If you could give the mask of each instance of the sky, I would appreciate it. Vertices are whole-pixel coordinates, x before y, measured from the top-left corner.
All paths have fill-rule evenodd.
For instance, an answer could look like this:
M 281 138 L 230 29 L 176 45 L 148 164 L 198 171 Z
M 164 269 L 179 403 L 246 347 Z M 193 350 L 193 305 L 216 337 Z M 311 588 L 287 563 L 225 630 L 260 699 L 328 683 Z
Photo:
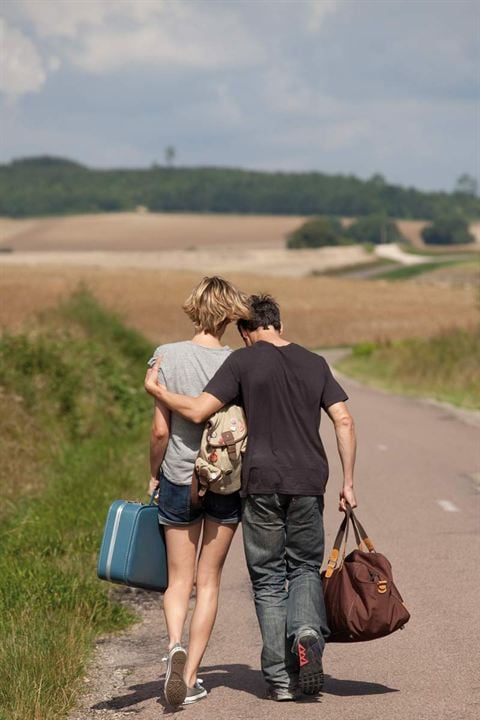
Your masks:
M 41 153 L 67 157 L 94 167 L 144 167 L 163 162 L 167 145 L 176 148 L 176 165 L 209 165 L 287 171 L 313 171 L 369 177 L 378 171 L 390 182 L 427 189 L 452 189 L 458 176 L 465 172 L 479 178 L 480 132 L 480 0 L 0 0 L 0 162 Z

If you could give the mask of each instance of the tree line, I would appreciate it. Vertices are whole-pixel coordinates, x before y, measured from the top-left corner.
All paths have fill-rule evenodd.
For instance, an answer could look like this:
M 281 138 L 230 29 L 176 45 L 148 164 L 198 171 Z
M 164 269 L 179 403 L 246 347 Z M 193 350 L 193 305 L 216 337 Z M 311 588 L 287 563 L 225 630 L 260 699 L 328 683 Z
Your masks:
M 395 221 L 382 214 L 372 214 L 357 218 L 352 224 L 347 227 L 343 226 L 339 219 L 333 216 L 311 217 L 287 236 L 286 245 L 287 249 L 317 248 L 327 246 L 335 246 L 365 243 L 372 245 L 384 243 L 406 242 Z M 439 245 L 463 245 L 475 242 L 475 238 L 469 230 L 467 219 L 457 212 L 452 211 L 448 214 L 434 216 L 432 223 L 423 228 L 421 233 L 424 244 Z
M 262 172 L 216 167 L 200 168 L 156 166 L 146 169 L 118 169 L 108 170 L 92 169 L 66 159 L 45 156 L 15 160 L 0 166 L 0 215 L 18 217 L 80 213 L 130 211 L 142 206 L 153 212 L 202 212 L 301 215 L 361 216 L 379 214 L 400 218 L 429 219 L 454 212 L 468 218 L 480 217 L 480 199 L 465 184 L 455 192 L 425 192 L 388 183 L 382 176 L 376 175 L 367 181 L 353 176 L 329 175 L 322 173 Z

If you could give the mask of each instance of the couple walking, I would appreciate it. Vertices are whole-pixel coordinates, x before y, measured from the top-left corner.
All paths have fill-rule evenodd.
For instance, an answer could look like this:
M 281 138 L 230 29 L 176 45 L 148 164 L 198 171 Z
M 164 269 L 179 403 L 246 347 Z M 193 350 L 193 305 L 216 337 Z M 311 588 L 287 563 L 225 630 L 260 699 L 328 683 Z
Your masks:
M 159 521 L 165 528 L 170 583 L 164 597 L 164 608 L 169 640 L 164 692 L 171 705 L 190 704 L 208 695 L 197 673 L 216 618 L 221 572 L 238 523 L 242 520 L 244 547 L 263 644 L 261 666 L 270 700 L 286 701 L 320 693 L 323 683 L 322 655 L 328 633 L 320 574 L 324 551 L 323 508 L 328 465 L 319 430 L 321 408 L 333 420 L 343 471 L 339 510 L 357 506 L 352 483 L 356 444 L 353 422 L 345 404 L 347 397 L 323 358 L 283 338 L 279 307 L 268 294 L 246 297 L 223 278 L 204 278 L 182 307 L 196 326 L 193 340 L 160 346 L 155 352 L 156 362 L 146 373 L 145 387 L 155 401 L 150 447 L 151 472 L 150 493 L 158 489 Z M 248 426 L 248 440 L 242 468 L 242 490 L 228 496 L 207 491 L 200 508 L 191 502 L 191 480 L 205 420 L 222 407 L 235 401 L 244 407 Z M 233 351 L 220 343 L 228 323 L 235 321 L 246 347 Z M 196 566 L 196 600 L 190 626 L 188 654 L 181 644 Z

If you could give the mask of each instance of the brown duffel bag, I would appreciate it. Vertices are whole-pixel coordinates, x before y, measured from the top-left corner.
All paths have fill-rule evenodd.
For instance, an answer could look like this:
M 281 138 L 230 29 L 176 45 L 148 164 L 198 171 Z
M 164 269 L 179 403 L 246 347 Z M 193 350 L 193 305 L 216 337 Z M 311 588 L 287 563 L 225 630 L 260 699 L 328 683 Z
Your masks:
M 329 558 L 326 570 L 322 573 L 322 577 L 328 624 L 331 633 L 328 642 L 353 642 L 371 640 L 385 636 L 401 628 L 408 622 L 410 615 L 404 604 L 401 596 L 393 581 L 391 564 L 385 556 L 376 552 L 372 542 L 356 517 L 352 509 L 348 508 L 337 535 Z M 353 528 L 358 547 L 345 557 L 350 522 Z M 342 545 L 343 543 L 343 554 L 339 562 Z M 367 551 L 361 550 L 364 545 Z

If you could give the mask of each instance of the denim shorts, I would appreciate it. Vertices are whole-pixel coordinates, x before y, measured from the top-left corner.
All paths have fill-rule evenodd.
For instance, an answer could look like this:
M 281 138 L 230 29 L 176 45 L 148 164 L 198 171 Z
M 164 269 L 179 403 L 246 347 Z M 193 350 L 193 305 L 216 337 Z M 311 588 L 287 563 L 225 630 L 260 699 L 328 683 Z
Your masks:
M 227 495 L 223 495 L 207 491 L 199 507 L 192 507 L 191 500 L 191 485 L 178 485 L 170 481 L 161 473 L 158 501 L 159 521 L 163 525 L 188 525 L 199 522 L 205 517 L 220 524 L 235 524 L 241 521 L 241 500 L 238 492 Z

